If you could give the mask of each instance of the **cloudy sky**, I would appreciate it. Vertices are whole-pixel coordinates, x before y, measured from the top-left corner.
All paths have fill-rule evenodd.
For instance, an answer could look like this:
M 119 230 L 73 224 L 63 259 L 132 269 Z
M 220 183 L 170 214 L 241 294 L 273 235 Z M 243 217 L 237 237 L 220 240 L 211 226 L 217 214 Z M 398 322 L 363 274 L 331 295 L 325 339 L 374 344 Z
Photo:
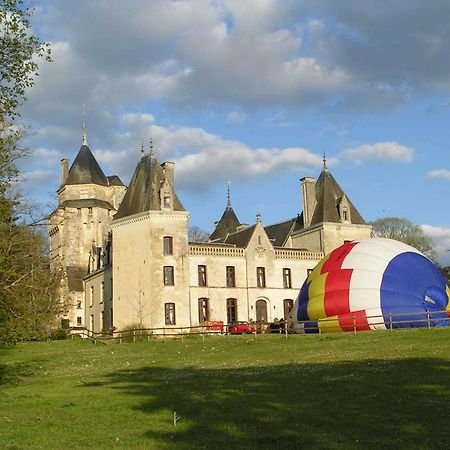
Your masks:
M 40 75 L 22 110 L 22 121 L 31 128 L 28 144 L 33 154 L 23 163 L 28 191 L 45 205 L 55 205 L 55 191 L 59 184 L 59 161 L 63 156 L 73 160 L 81 144 L 82 104 L 85 104 L 89 145 L 107 174 L 118 174 L 127 185 L 138 161 L 142 141 L 147 149 L 152 136 L 158 161 L 176 161 L 176 188 L 185 208 L 191 212 L 190 224 L 211 231 L 225 208 L 227 182 L 231 180 L 232 204 L 241 222 L 253 223 L 258 212 L 266 225 L 293 217 L 302 210 L 299 178 L 319 175 L 324 151 L 332 173 L 367 221 L 387 216 L 405 217 L 420 225 L 435 242 L 443 264 L 450 264 L 450 220 L 446 205 L 450 189 L 450 59 L 448 55 L 450 4 L 447 0 L 336 1 L 332 0 L 126 0 L 43 0 L 37 3 L 32 27 L 41 38 L 52 43 L 54 62 L 41 64 Z

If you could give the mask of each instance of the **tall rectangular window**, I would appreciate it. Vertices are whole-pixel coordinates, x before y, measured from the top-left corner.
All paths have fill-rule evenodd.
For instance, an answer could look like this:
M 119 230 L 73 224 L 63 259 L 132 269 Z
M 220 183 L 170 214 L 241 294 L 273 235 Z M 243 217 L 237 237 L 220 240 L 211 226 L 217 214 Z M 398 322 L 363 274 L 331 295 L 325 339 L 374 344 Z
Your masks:
M 89 303 L 91 308 L 93 306 L 94 298 L 94 286 L 90 286 Z
M 283 268 L 283 287 L 286 288 L 292 288 L 291 277 L 291 269 L 289 268 Z
M 207 286 L 207 269 L 205 265 L 198 265 L 198 285 L 201 286 Z
M 206 298 L 200 298 L 198 299 L 199 319 L 199 323 L 202 324 L 210 320 L 209 307 L 209 300 Z
M 171 236 L 164 236 L 163 239 L 163 254 L 166 255 L 173 255 L 173 237 Z
M 174 267 L 172 266 L 164 266 L 163 270 L 164 274 L 164 285 L 174 285 Z
M 237 299 L 232 298 L 228 298 L 226 301 L 227 311 L 227 321 L 228 323 L 232 323 L 237 321 Z
M 263 267 L 257 267 L 257 287 L 263 288 L 266 287 L 265 270 L 265 268 Z
M 175 310 L 175 303 L 165 303 L 165 325 L 175 325 L 176 323 Z
M 104 295 L 105 289 L 104 283 L 102 280 L 101 285 L 100 303 L 103 303 L 104 299 Z
M 233 266 L 226 266 L 226 286 L 229 287 L 234 287 L 236 286 L 235 279 L 235 267 Z

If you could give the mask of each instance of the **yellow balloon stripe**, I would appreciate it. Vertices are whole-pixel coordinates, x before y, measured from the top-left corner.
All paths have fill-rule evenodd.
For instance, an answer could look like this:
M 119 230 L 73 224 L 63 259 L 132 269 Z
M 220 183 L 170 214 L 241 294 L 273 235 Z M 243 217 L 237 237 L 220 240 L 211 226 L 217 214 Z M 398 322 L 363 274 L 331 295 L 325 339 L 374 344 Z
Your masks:
M 446 286 L 446 291 L 448 299 L 447 305 L 446 307 L 446 311 L 450 313 L 450 290 L 449 286 Z
M 332 316 L 318 321 L 318 324 L 321 332 L 325 333 L 332 332 L 338 332 L 342 331 L 342 329 L 339 323 L 338 316 Z

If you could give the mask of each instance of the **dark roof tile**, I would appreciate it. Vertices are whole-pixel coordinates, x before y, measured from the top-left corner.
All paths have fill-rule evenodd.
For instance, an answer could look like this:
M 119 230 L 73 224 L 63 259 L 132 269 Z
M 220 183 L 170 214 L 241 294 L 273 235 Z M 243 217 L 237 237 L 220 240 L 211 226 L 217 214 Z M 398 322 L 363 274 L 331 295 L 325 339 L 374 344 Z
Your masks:
M 99 165 L 94 156 L 87 145 L 82 145 L 70 169 L 66 180 L 64 184 L 66 185 L 89 184 L 96 184 L 104 186 L 108 186 L 108 180 Z
M 141 158 L 136 168 L 124 197 L 114 218 L 114 220 L 151 210 L 161 210 L 160 189 L 160 185 L 165 181 L 165 175 L 161 167 L 152 155 L 146 155 Z M 185 211 L 172 186 L 173 211 Z

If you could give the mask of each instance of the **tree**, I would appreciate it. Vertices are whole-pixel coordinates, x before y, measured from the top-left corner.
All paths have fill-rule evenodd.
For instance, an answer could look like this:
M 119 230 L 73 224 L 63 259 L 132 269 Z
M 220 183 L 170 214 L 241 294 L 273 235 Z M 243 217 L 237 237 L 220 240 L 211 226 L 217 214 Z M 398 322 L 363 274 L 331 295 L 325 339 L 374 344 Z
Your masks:
M 437 258 L 437 254 L 434 249 L 430 238 L 426 236 L 424 232 L 421 228 L 405 218 L 391 217 L 385 217 L 369 223 L 372 225 L 372 233 L 373 237 L 379 237 L 388 238 L 400 241 L 413 247 L 419 250 L 429 258 L 435 262 Z
M 32 10 L 27 7 L 24 0 L 0 0 L 0 344 L 10 343 L 20 339 L 36 339 L 49 336 L 54 328 L 60 305 L 57 299 L 57 289 L 60 281 L 59 272 L 50 273 L 46 241 L 37 229 L 26 224 L 23 213 L 23 201 L 12 188 L 13 182 L 17 181 L 18 175 L 16 160 L 27 153 L 19 144 L 26 131 L 14 122 L 19 115 L 18 108 L 25 99 L 26 89 L 32 86 L 38 73 L 37 59 L 44 57 L 50 61 L 50 50 L 48 44 L 43 43 L 32 34 L 30 21 Z
M 196 226 L 190 226 L 188 232 L 188 236 L 189 242 L 198 243 L 203 243 L 208 241 L 209 237 L 209 233 Z
M 33 10 L 27 7 L 24 0 L 0 0 L 0 122 L 4 122 L 8 118 L 13 119 L 18 115 L 18 108 L 25 99 L 26 89 L 34 85 L 35 78 L 38 74 L 38 65 L 35 57 L 50 60 L 50 45 L 42 42 L 30 32 L 31 26 L 30 20 Z
M 48 257 L 46 253 L 47 247 L 46 240 L 37 227 L 33 227 L 12 222 L 0 224 L 0 345 L 14 342 L 20 339 L 40 339 L 49 336 L 56 327 L 56 319 L 61 310 L 61 305 L 57 299 L 57 294 L 60 283 L 60 275 L 58 271 L 50 272 Z

